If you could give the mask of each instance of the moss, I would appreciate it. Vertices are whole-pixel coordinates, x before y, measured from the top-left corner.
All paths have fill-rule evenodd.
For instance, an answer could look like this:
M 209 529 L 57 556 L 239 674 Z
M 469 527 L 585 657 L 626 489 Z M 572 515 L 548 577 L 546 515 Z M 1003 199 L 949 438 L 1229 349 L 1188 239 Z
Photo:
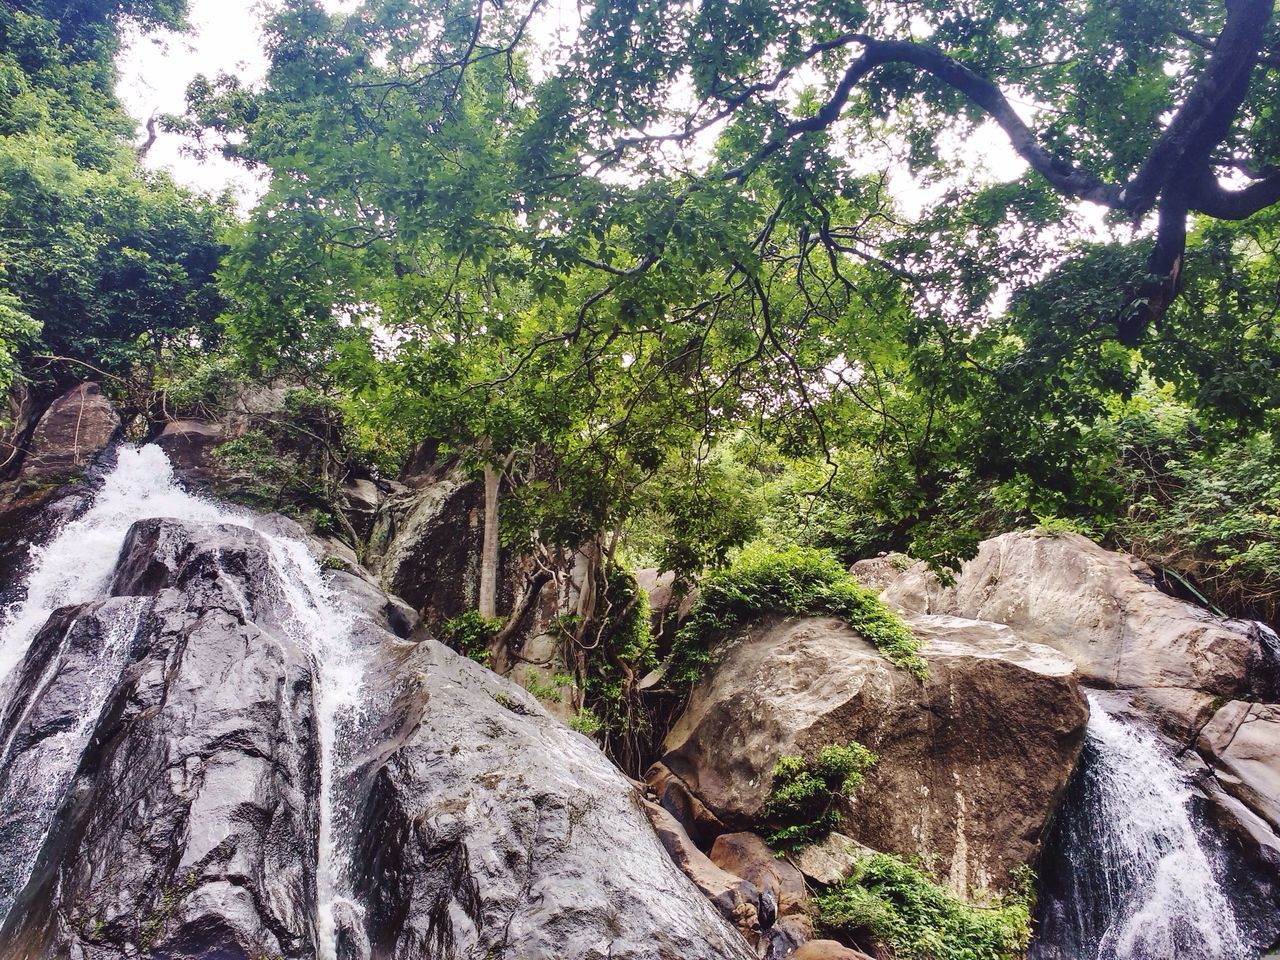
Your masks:
M 820 932 L 881 956 L 887 951 L 895 960 L 1021 960 L 1030 942 L 1033 878 L 1028 870 L 1019 875 L 1016 892 L 995 904 L 979 905 L 965 903 L 919 868 L 887 854 L 873 854 L 859 861 L 851 878 L 817 897 L 817 925 Z
M 845 745 L 833 744 L 823 748 L 814 760 L 789 755 L 780 757 L 775 766 L 770 796 L 765 806 L 765 815 L 776 829 L 767 839 L 772 845 L 792 849 L 821 839 L 838 825 L 839 815 L 836 805 L 840 797 L 851 798 L 863 781 L 864 771 L 879 759 L 860 743 L 852 741 Z
M 900 617 L 887 608 L 874 593 L 860 585 L 828 551 L 794 546 L 781 549 L 762 543 L 747 546 L 729 568 L 712 574 L 702 581 L 698 600 L 676 636 L 667 676 L 676 683 L 695 684 L 711 663 L 711 647 L 730 630 L 761 615 L 772 613 L 795 616 L 829 615 L 839 617 L 877 647 L 889 661 L 904 668 L 923 681 L 928 666 L 918 652 L 921 644 Z

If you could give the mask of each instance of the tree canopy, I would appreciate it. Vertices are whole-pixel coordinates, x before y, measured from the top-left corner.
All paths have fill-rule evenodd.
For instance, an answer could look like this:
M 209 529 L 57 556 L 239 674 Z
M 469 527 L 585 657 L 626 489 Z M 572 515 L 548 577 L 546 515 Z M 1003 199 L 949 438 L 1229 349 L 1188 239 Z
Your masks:
M 213 280 L 221 252 L 218 234 L 230 213 L 227 205 L 197 198 L 177 188 L 167 177 L 143 172 L 132 144 L 136 127 L 115 98 L 115 64 L 123 24 L 128 20 L 143 29 L 182 26 L 183 2 L 93 3 L 44 1 L 8 3 L 0 12 L 0 274 L 0 362 L 26 355 L 28 375 L 58 379 L 85 375 L 85 364 L 119 376 L 142 354 L 199 330 L 209 338 L 222 303 Z

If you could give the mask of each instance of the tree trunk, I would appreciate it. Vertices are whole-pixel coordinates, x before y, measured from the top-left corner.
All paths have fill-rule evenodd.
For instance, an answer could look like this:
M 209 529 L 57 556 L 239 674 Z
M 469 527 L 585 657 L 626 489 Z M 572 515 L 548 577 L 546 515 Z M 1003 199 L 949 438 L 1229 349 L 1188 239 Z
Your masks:
M 491 464 L 484 464 L 484 521 L 478 599 L 478 612 L 486 618 L 496 618 L 497 583 L 499 560 L 499 492 L 501 473 Z

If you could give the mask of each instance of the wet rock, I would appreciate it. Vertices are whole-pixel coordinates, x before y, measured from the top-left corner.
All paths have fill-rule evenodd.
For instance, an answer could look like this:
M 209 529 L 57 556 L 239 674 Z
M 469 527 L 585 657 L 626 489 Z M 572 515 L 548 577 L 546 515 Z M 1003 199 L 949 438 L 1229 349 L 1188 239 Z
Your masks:
M 21 960 L 70 956 L 98 960 L 134 957 L 314 958 L 324 918 L 317 851 L 322 809 L 319 702 L 326 680 L 315 680 L 317 648 L 289 619 L 297 614 L 279 557 L 259 529 L 147 519 L 129 530 L 108 600 L 61 612 L 45 628 L 19 669 L 33 694 L 0 716 L 0 742 L 14 745 L 7 772 L 76 725 L 90 743 L 65 790 L 30 878 L 0 929 L 0 956 Z M 342 875 L 351 877 L 351 906 L 335 910 L 339 943 L 368 945 L 376 956 L 486 956 L 509 947 L 528 957 L 747 960 L 756 954 L 674 864 L 648 822 L 639 795 L 594 744 L 551 719 L 526 692 L 430 640 L 413 645 L 393 636 L 362 580 L 333 574 L 327 583 L 356 610 L 351 645 L 365 664 L 364 712 L 339 745 L 333 783 L 342 798 L 330 823 Z M 100 709 L 91 709 L 89 676 L 105 676 Z M 263 521 L 263 529 L 297 533 L 295 525 Z
M 357 891 L 367 905 L 365 929 L 375 954 L 403 955 L 429 942 L 441 956 L 490 956 L 515 948 L 523 957 L 745 959 L 755 954 L 675 865 L 647 822 L 639 795 L 593 744 L 548 716 L 525 691 L 432 641 L 400 650 L 400 667 L 378 673 L 393 678 L 398 692 L 366 772 L 355 870 Z
M 984 542 L 975 558 L 964 563 L 953 587 L 945 587 L 921 562 L 891 583 L 882 596 L 889 604 L 907 612 L 945 614 L 1006 624 L 1027 640 L 1056 648 L 1075 662 L 1083 680 L 1110 687 L 1184 688 L 1224 697 L 1248 696 L 1274 701 L 1280 679 L 1280 653 L 1273 635 L 1255 623 L 1224 619 L 1157 590 L 1151 570 L 1137 558 L 1107 550 L 1077 534 L 1042 535 L 1026 532 L 1006 534 Z
M 128 654 L 91 729 L 94 748 L 84 754 L 31 876 L 0 931 L 0 952 L 9 957 L 81 956 L 113 959 L 147 951 L 170 956 L 300 956 L 308 954 L 315 865 L 298 851 L 307 850 L 314 835 L 317 757 L 309 733 L 312 686 L 307 656 L 279 625 L 279 601 L 267 552 L 254 531 L 229 526 L 195 527 L 174 521 L 149 521 L 131 530 L 115 582 L 116 592 L 146 594 L 128 642 Z M 114 610 L 123 600 L 107 600 L 75 615 L 108 642 L 108 632 L 122 625 Z M 63 653 L 55 666 L 51 690 L 66 685 L 69 697 L 85 693 L 74 659 Z M 17 743 L 36 743 L 40 726 L 31 715 L 16 730 Z
M 122 425 L 119 415 L 96 383 L 82 383 L 54 401 L 40 418 L 27 445 L 18 479 L 19 495 L 41 488 L 53 487 L 81 477 L 84 472 L 120 433 Z
M 1088 711 L 1070 662 L 1050 648 L 1024 643 L 1008 627 L 947 617 L 916 617 L 910 624 L 924 639 L 930 679 L 924 684 L 889 662 L 845 624 L 835 619 L 765 620 L 723 645 L 711 674 L 693 690 L 687 708 L 665 741 L 666 752 L 649 777 L 661 787 L 673 777 L 729 829 L 768 830 L 763 810 L 771 788 L 773 767 L 781 755 L 816 755 L 824 746 L 858 740 L 880 756 L 854 801 L 843 809 L 843 833 L 877 850 L 933 858 L 935 869 L 962 896 L 1007 888 L 1016 868 L 1035 859 L 1048 823 L 1080 753 Z

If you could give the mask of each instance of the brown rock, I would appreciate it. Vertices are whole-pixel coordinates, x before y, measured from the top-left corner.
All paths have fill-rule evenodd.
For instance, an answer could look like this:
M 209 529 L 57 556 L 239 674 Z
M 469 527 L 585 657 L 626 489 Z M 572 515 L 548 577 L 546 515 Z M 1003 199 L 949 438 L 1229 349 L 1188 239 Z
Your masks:
M 219 444 L 230 438 L 227 428 L 223 424 L 193 420 L 180 420 L 167 423 L 155 441 L 165 452 L 177 473 L 187 479 L 203 483 L 210 483 L 220 476 L 214 452 Z
M 904 553 L 884 553 L 876 557 L 859 560 L 852 565 L 849 572 L 863 587 L 879 592 L 884 590 L 902 576 L 903 572 L 912 566 L 913 562 Z
M 1014 869 L 1035 859 L 1044 832 L 1081 750 L 1088 710 L 1070 663 L 1050 648 L 1022 643 L 1009 628 L 946 617 L 919 617 L 911 625 L 924 639 L 930 679 L 924 684 L 891 663 L 845 624 L 835 619 L 766 620 L 721 646 L 718 667 L 693 691 L 687 709 L 669 734 L 658 775 L 674 774 L 714 815 L 733 828 L 760 828 L 776 762 L 784 754 L 814 755 L 827 744 L 859 741 L 880 755 L 853 804 L 844 810 L 842 831 L 865 845 L 892 853 L 934 858 L 933 867 L 961 896 L 1009 886 Z
M 905 612 L 952 615 L 1007 624 L 1026 640 L 1051 646 L 1073 659 L 1083 679 L 1111 687 L 1185 688 L 1220 696 L 1248 695 L 1275 700 L 1276 652 L 1256 623 L 1224 619 L 1157 590 L 1150 568 L 1133 557 L 1107 550 L 1077 534 L 1042 535 L 1027 532 L 1006 534 L 984 542 L 975 558 L 963 564 L 953 587 L 946 587 L 920 562 L 883 591 L 885 601 Z
M 84 383 L 70 390 L 54 401 L 41 417 L 30 439 L 19 477 L 19 487 L 27 490 L 61 484 L 73 479 L 96 459 L 118 435 L 122 425 L 119 415 L 96 383 Z
M 710 852 L 710 860 L 722 869 L 749 882 L 762 892 L 769 893 L 777 904 L 777 914 L 783 916 L 803 912 L 807 901 L 807 887 L 799 870 L 785 860 L 779 859 L 775 853 L 758 835 L 747 831 L 718 836 Z
M 846 947 L 836 941 L 830 940 L 811 940 L 798 948 L 791 956 L 791 960 L 874 960 L 866 954 Z
M 648 801 L 643 801 L 643 806 L 660 841 L 677 866 L 717 908 L 724 917 L 734 924 L 754 944 L 760 935 L 761 913 L 760 891 L 752 883 L 721 868 L 698 849 L 676 819 L 662 807 Z

